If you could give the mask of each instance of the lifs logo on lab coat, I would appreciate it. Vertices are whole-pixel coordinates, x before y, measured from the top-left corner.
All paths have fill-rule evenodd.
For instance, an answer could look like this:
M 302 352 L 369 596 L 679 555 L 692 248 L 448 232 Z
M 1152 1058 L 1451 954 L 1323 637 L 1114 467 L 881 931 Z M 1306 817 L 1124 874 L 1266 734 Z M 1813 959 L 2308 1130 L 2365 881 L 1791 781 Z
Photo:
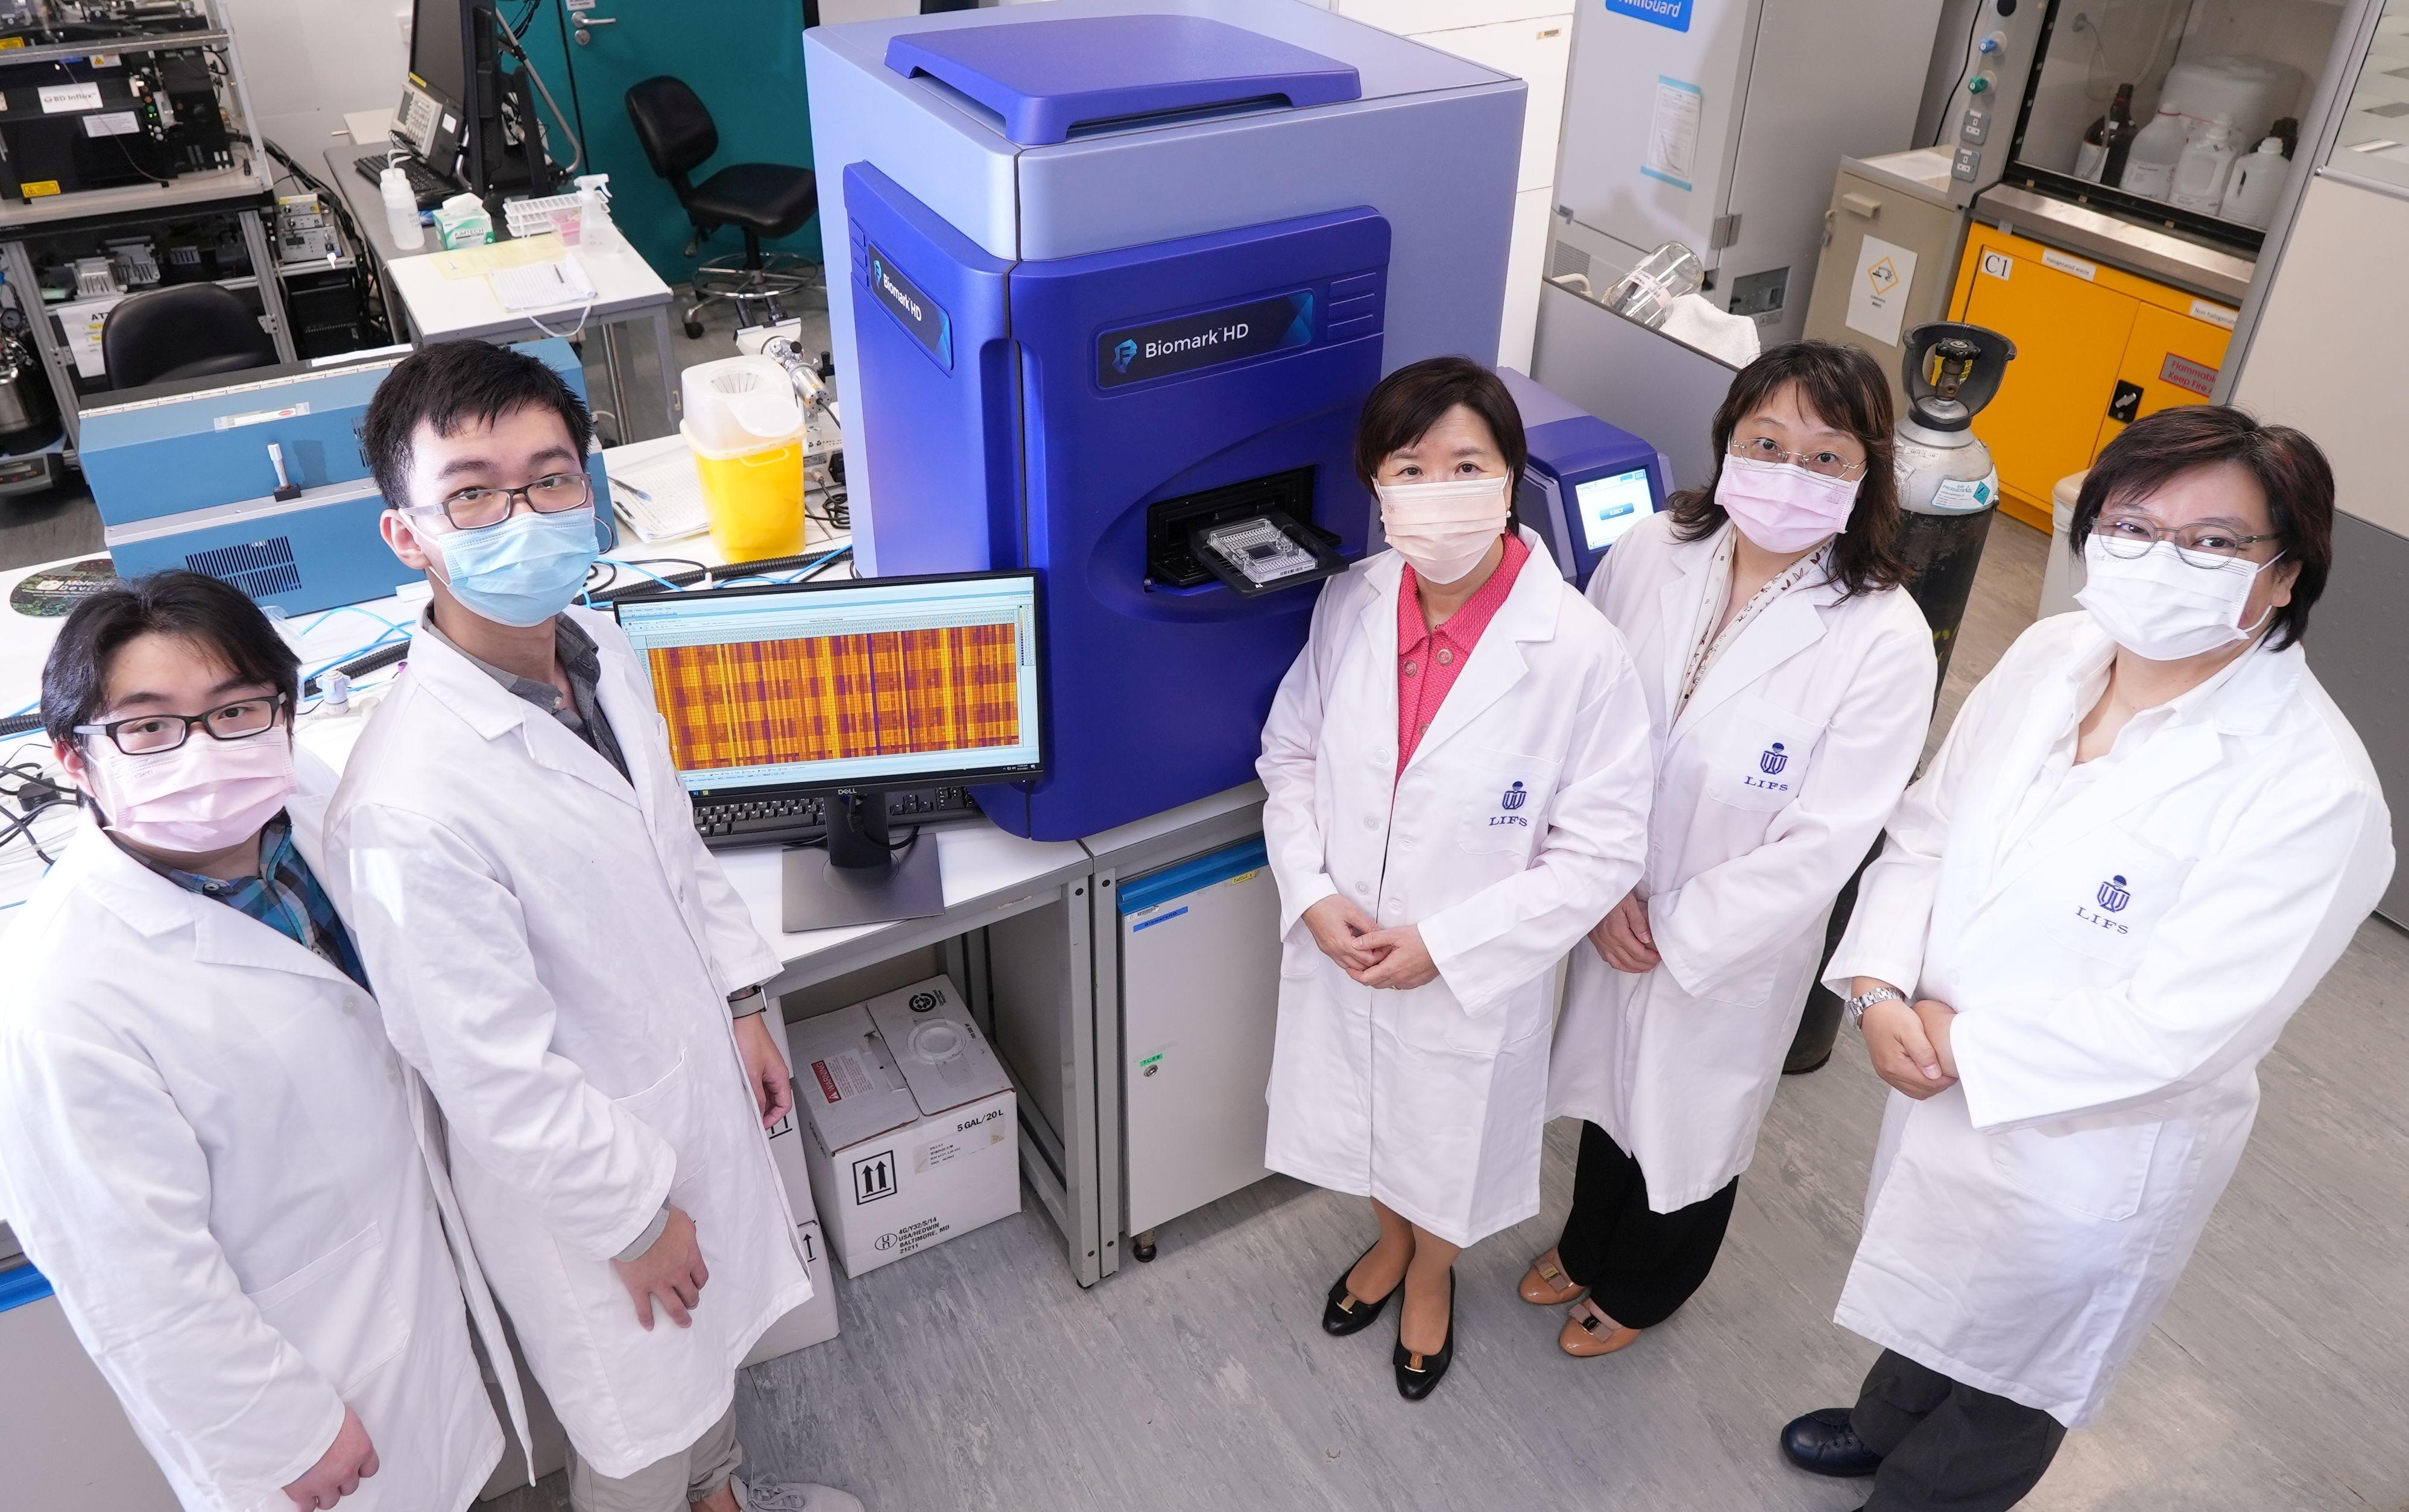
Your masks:
M 1529 794 L 1523 783 L 1518 780 L 1500 795 L 1501 813 L 1491 817 L 1489 822 L 1492 827 L 1507 826 L 1528 827 L 1530 819 L 1519 813 L 1527 803 Z
M 2119 873 L 2100 883 L 2095 891 L 2095 900 L 2099 912 L 2082 904 L 2076 905 L 2075 914 L 2078 919 L 2101 930 L 2119 935 L 2129 935 L 2130 927 L 2111 916 L 2126 910 L 2132 900 L 2127 878 Z
M 1757 761 L 1758 773 L 1743 773 L 1744 786 L 1773 793 L 1789 792 L 1792 785 L 1785 781 L 1772 780 L 1786 770 L 1790 756 L 1783 742 L 1774 742 L 1761 752 Z

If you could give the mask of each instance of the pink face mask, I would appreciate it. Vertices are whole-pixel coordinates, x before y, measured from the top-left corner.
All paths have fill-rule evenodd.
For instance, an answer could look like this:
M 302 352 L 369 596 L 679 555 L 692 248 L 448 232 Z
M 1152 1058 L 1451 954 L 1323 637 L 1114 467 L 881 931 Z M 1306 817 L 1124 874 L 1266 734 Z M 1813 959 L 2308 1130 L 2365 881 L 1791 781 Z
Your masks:
M 1500 476 L 1377 487 L 1386 540 L 1425 581 L 1442 585 L 1459 581 L 1475 569 L 1506 526 L 1508 511 L 1507 479 Z
M 1726 455 L 1714 497 L 1742 534 L 1763 550 L 1781 554 L 1799 553 L 1845 529 L 1860 482 L 1818 475 L 1796 465 Z
M 198 857 L 225 850 L 250 838 L 282 807 L 296 787 L 290 731 L 281 723 L 257 734 L 224 742 L 194 730 L 178 749 L 154 755 L 128 756 L 103 736 L 87 749 L 87 780 L 113 834 L 146 849 Z

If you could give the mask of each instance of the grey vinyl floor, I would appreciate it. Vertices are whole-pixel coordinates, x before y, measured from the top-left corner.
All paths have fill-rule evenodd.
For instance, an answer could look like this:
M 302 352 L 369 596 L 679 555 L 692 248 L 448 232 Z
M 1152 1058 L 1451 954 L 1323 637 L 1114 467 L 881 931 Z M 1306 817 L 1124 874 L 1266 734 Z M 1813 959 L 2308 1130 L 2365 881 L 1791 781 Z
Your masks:
M 1558 1314 L 1523 1305 L 1512 1290 L 1527 1260 L 1549 1246 L 1569 1199 L 1575 1129 L 1550 1130 L 1543 1217 L 1470 1250 L 1460 1266 L 1458 1362 L 1432 1401 L 1405 1404 L 1389 1381 L 1390 1328 L 1333 1341 L 1317 1328 L 1320 1293 L 1370 1238 L 1363 1204 L 1276 1177 L 1161 1230 L 1159 1257 L 1084 1292 L 1074 1284 L 1051 1222 L 1036 1208 L 838 1288 L 840 1338 L 755 1369 L 739 1381 L 740 1425 L 757 1479 L 815 1478 L 854 1490 L 877 1512 L 966 1509 L 1603 1508 L 1843 1512 L 1862 1489 L 1791 1472 L 1774 1448 L 1778 1426 L 1800 1410 L 1848 1402 L 1874 1349 L 1828 1321 L 1859 1230 L 1863 1187 L 1883 1094 L 1851 1036 L 1824 1071 L 1786 1080 L 1766 1128 L 1716 1274 L 1685 1311 L 1619 1356 L 1576 1362 L 1554 1349 Z M 2173 1302 L 2142 1346 L 2099 1426 L 2073 1436 L 2027 1507 L 2044 1512 L 2403 1512 L 2409 1498 L 2409 936 L 2373 920 L 2262 1067 L 2265 1102 L 2253 1144 Z M 1994 528 L 1943 702 L 1943 717 L 2033 615 L 2044 539 L 2004 518 Z M 547 1512 L 567 1505 L 558 1477 L 494 1505 L 503 1512 Z

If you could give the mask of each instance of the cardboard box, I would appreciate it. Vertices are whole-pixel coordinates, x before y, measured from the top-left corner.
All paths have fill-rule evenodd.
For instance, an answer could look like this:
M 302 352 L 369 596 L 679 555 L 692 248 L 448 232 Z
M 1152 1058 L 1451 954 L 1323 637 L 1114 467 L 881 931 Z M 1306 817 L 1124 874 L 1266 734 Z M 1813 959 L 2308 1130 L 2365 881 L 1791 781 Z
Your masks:
M 811 1299 L 786 1314 L 762 1334 L 742 1363 L 748 1367 L 836 1337 L 840 1330 L 831 1270 L 815 1203 L 800 1125 L 799 1107 L 771 1131 L 770 1147 L 797 1228 L 814 1293 Z M 795 1063 L 786 1025 L 774 1001 L 768 1012 L 771 1028 L 792 1069 Z
M 790 1027 L 799 1100 L 808 1127 L 805 1146 L 811 1183 L 828 1205 L 821 1223 L 844 1272 L 852 1277 L 1019 1210 L 1017 1102 L 1007 1075 L 948 979 L 937 977 Z

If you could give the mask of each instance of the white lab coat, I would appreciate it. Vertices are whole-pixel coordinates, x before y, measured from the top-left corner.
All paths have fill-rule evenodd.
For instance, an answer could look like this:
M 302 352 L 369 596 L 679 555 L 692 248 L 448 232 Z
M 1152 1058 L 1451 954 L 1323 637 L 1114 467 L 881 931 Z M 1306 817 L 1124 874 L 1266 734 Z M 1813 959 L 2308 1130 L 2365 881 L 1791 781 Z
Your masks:
M 452 1170 L 478 1257 L 572 1444 L 601 1475 L 617 1477 L 689 1447 L 730 1404 L 735 1368 L 766 1327 L 811 1295 L 793 1226 L 735 1046 L 726 995 L 773 976 L 780 964 L 692 828 L 690 803 L 670 763 L 666 736 L 623 635 L 609 616 L 571 610 L 601 652 L 600 699 L 632 772 L 633 785 L 578 737 L 432 636 L 422 635 L 351 758 L 329 821 L 329 846 L 395 1044 L 432 1088 L 448 1124 Z M 661 1318 L 645 1332 L 611 1260 L 644 1231 L 666 1197 L 694 1217 L 710 1278 L 688 1331 Z
M 1828 972 L 1837 991 L 1863 974 L 1949 1004 L 1959 1085 L 1923 1102 L 1892 1093 L 1875 1159 L 1862 1241 L 1837 1312 L 1840 1324 L 1950 1376 L 2081 1426 L 2096 1417 L 2119 1370 L 2167 1300 L 2245 1146 L 2258 1100 L 2255 1068 L 2379 899 L 2393 868 L 2388 815 L 2363 746 L 2294 649 L 2249 652 L 2230 674 L 2017 837 L 2006 830 L 2112 647 L 2085 612 L 2041 621 L 1969 697 L 1930 770 L 1907 795 Z
M 1928 624 L 1904 589 L 1845 598 L 1830 582 L 1804 582 L 1767 605 L 1710 668 L 1678 720 L 1672 719 L 1688 663 L 1702 632 L 1721 531 L 1695 542 L 1675 542 L 1669 514 L 1654 515 L 1616 544 L 1594 574 L 1587 595 L 1629 642 L 1651 709 L 1657 774 L 1643 896 L 1662 965 L 1637 976 L 1610 968 L 1587 943 L 1576 945 L 1551 1060 L 1550 1113 L 1594 1121 L 1640 1163 L 1652 1209 L 1669 1213 L 1710 1196 L 1746 1168 L 1822 954 L 1832 900 L 1873 844 L 1912 773 L 1929 721 L 1937 671 Z
M 1554 963 L 1639 876 L 1652 777 L 1645 699 L 1620 636 L 1564 582 L 1535 534 L 1523 531 L 1532 552 L 1402 774 L 1397 770 L 1398 601 L 1404 560 L 1392 551 L 1372 557 L 1323 587 L 1306 645 L 1282 683 L 1263 732 L 1264 834 L 1280 898 L 1284 948 L 1265 1164 L 1327 1188 L 1373 1197 L 1446 1241 L 1465 1246 L 1536 1213 Z M 1337 892 L 1389 927 L 1417 923 L 1440 976 L 1407 991 L 1361 986 L 1320 951 L 1301 916 L 1306 907 Z
M 377 1447 L 382 1468 L 342 1505 L 363 1512 L 455 1512 L 469 1505 L 501 1455 L 502 1440 L 471 1347 L 462 1291 L 439 1211 L 451 1196 L 372 1001 L 340 971 L 271 928 L 157 875 L 86 822 L 8 931 L 0 1003 L 0 1209 L 55 1288 L 66 1316 L 184 1506 L 196 1512 L 293 1512 L 281 1488 L 309 1470 L 333 1443 L 348 1402 Z M 319 835 L 332 773 L 301 756 L 303 788 L 288 805 L 298 852 L 326 884 Z M 483 1322 L 495 1324 L 490 1303 L 472 1286 Z

